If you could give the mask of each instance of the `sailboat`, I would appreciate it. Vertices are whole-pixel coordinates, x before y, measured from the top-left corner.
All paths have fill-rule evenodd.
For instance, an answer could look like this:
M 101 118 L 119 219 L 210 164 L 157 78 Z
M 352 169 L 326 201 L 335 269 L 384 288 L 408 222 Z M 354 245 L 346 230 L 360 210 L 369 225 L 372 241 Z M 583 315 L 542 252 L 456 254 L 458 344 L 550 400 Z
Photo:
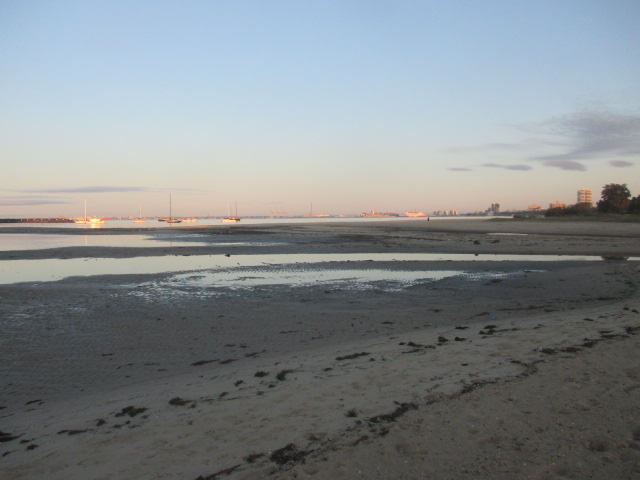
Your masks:
M 240 219 L 237 214 L 237 203 L 236 201 L 235 208 L 235 215 L 234 217 L 230 216 L 229 207 L 227 203 L 228 216 L 220 221 L 223 223 L 236 223 L 240 221 Z
M 134 223 L 144 223 L 147 221 L 142 217 L 141 206 L 139 206 L 139 217 L 133 220 Z
M 171 224 L 172 223 L 181 223 L 182 221 L 181 219 L 177 219 L 172 217 L 172 204 L 171 193 L 169 196 L 169 201 L 170 217 L 166 218 L 159 219 L 159 221 L 164 221 Z
M 74 221 L 77 224 L 82 224 L 95 225 L 104 224 L 104 220 L 100 219 L 102 218 L 97 218 L 93 217 L 89 218 L 87 216 L 87 211 L 86 200 L 84 200 L 84 218 L 79 220 Z

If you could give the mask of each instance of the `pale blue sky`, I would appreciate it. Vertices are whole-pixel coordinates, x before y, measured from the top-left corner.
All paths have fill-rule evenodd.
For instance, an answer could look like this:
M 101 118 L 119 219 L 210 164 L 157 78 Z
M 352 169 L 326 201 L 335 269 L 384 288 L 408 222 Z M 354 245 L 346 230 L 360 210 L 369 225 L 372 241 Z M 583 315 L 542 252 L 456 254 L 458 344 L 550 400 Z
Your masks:
M 627 183 L 634 196 L 640 194 L 640 6 L 638 0 L 352 1 L 51 1 L 0 0 L 0 155 L 3 173 L 0 185 L 0 216 L 79 215 L 85 198 L 93 215 L 136 215 L 140 204 L 148 215 L 166 215 L 168 192 L 173 194 L 175 215 L 226 214 L 226 204 L 237 201 L 240 214 L 307 213 L 312 201 L 315 213 L 456 209 L 464 212 L 485 209 L 494 200 L 511 209 L 558 200 L 573 204 L 578 188 L 592 188 L 595 197 L 606 183 Z

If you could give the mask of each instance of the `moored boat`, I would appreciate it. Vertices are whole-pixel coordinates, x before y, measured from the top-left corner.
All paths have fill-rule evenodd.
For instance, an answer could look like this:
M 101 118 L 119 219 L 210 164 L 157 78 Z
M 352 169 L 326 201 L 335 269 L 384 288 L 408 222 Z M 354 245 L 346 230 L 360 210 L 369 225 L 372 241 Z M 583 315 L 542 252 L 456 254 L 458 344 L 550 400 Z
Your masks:
M 139 208 L 139 217 L 133 220 L 134 223 L 146 223 L 146 221 L 142 216 L 141 205 Z
M 157 220 L 162 221 L 172 224 L 175 223 L 181 223 L 182 221 L 181 219 L 173 218 L 172 215 L 172 198 L 170 193 L 169 195 L 169 204 L 170 216 L 167 218 L 162 218 Z
M 427 215 L 425 213 L 421 212 L 405 212 L 405 216 L 408 217 L 427 217 Z
M 105 223 L 103 219 L 102 218 L 94 217 L 87 217 L 87 213 L 86 200 L 84 202 L 84 218 L 75 220 L 76 225 L 77 224 L 92 225 L 98 225 L 103 224 Z
M 240 217 L 238 217 L 237 212 L 237 203 L 236 201 L 235 208 L 235 216 L 230 216 L 229 207 L 227 203 L 228 216 L 220 221 L 223 223 L 236 223 L 240 221 Z

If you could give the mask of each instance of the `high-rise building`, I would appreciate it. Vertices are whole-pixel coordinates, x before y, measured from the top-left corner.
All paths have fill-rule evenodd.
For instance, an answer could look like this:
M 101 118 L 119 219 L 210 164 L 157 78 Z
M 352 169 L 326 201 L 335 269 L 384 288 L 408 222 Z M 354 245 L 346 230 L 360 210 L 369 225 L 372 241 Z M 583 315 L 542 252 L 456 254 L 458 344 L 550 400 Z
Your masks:
M 582 188 L 584 189 L 580 189 L 577 193 L 577 203 L 587 203 L 591 205 L 592 203 L 592 192 L 590 189 Z
M 493 203 L 492 203 L 490 208 L 490 212 L 497 215 L 498 214 L 500 213 L 500 207 L 501 207 L 500 203 L 495 202 Z

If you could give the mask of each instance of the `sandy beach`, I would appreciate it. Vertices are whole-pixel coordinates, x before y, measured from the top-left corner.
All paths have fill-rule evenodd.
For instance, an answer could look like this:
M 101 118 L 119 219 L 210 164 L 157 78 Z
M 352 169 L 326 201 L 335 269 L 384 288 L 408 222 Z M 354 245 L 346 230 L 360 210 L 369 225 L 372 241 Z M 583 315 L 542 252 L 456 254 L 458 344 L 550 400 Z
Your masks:
M 205 256 L 230 259 L 253 255 L 346 254 L 344 259 L 288 266 L 273 262 L 248 269 L 238 266 L 223 272 L 251 281 L 256 275 L 317 277 L 315 282 L 269 284 L 243 288 L 198 283 L 199 277 L 216 279 L 223 271 L 144 273 L 68 277 L 58 281 L 0 284 L 0 351 L 0 477 L 7 479 L 287 479 L 291 478 L 514 479 L 635 479 L 640 473 L 640 223 L 489 221 L 460 220 L 257 225 L 81 231 L 62 228 L 0 227 L 0 233 L 123 235 L 140 232 L 175 239 L 177 246 L 63 248 L 0 251 L 0 261 L 27 260 Z M 471 259 L 358 261 L 359 254 L 416 254 L 420 253 L 469 254 Z M 346 278 L 384 273 L 364 286 L 321 280 L 327 272 L 338 272 Z M 447 277 L 418 279 L 400 287 L 391 278 L 424 272 L 455 272 Z M 517 255 L 560 256 L 543 261 L 520 259 Z M 571 260 L 568 255 L 591 256 L 593 260 Z M 514 255 L 507 261 L 495 255 Z

